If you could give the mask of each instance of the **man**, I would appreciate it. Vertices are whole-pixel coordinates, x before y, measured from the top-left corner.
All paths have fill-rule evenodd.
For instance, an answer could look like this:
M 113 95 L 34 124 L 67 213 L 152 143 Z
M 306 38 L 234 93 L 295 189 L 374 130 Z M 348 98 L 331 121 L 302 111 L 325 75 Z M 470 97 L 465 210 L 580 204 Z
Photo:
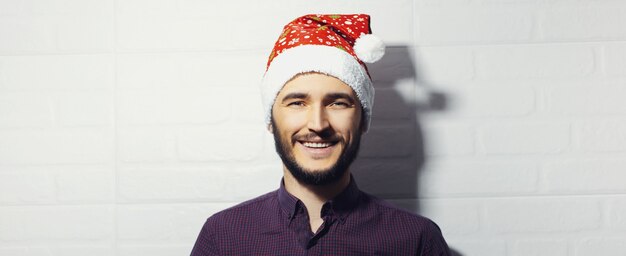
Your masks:
M 359 190 L 349 171 L 349 166 L 357 155 L 361 136 L 369 127 L 372 110 L 374 90 L 364 62 L 376 62 L 384 53 L 384 44 L 371 34 L 368 15 L 308 15 L 298 18 L 286 25 L 270 56 L 262 84 L 263 103 L 269 131 L 273 134 L 277 151 L 282 160 L 284 177 L 279 189 L 216 214 L 209 218 L 202 229 L 192 252 L 191 256 L 220 255 L 449 255 L 448 248 L 438 227 L 430 220 L 396 208 Z

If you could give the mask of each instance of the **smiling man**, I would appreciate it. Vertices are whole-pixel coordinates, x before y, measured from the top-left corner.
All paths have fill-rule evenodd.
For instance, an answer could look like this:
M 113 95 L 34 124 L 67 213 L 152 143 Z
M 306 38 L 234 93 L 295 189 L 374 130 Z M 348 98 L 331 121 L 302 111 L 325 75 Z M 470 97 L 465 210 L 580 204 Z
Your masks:
M 449 255 L 448 247 L 438 227 L 428 219 L 397 208 L 359 190 L 348 168 L 358 154 L 361 137 L 369 129 L 374 93 L 372 82 L 364 62 L 372 63 L 380 59 L 384 53 L 383 43 L 371 34 L 368 14 L 350 15 L 304 15 L 286 25 L 271 54 L 261 86 L 266 121 L 275 141 L 276 150 L 283 162 L 283 179 L 278 190 L 243 203 L 211 216 L 202 228 L 192 252 L 191 256 L 220 255 Z

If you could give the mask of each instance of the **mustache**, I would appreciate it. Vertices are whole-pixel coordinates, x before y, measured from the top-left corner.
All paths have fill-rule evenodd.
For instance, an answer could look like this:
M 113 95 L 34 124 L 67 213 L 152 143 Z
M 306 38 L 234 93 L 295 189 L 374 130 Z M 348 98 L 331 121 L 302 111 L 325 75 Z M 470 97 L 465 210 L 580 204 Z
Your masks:
M 341 141 L 342 139 L 341 137 L 335 134 L 320 134 L 313 132 L 305 134 L 297 135 L 299 134 L 297 134 L 292 137 L 294 141 L 308 141 L 315 140 L 334 141 Z

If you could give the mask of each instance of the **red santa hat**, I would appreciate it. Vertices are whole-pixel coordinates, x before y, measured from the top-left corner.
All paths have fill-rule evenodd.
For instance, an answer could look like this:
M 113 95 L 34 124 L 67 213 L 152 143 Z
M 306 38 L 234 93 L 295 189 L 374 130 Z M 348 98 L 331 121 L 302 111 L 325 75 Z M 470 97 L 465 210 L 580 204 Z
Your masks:
M 384 56 L 385 47 L 382 41 L 375 36 L 371 34 L 369 15 L 363 14 L 337 15 L 315 15 L 311 14 L 297 18 L 285 26 L 270 55 L 261 85 L 266 124 L 270 124 L 272 106 L 276 97 L 284 85 L 296 75 L 308 72 L 318 72 L 332 76 L 342 81 L 352 88 L 359 99 L 364 111 L 365 125 L 366 131 L 369 126 L 374 98 L 374 89 L 365 63 L 374 63 Z

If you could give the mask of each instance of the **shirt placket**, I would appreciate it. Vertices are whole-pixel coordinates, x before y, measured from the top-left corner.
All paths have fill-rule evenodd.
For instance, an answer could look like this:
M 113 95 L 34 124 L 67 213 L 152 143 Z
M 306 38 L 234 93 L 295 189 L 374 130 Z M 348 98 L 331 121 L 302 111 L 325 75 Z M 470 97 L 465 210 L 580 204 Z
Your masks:
M 312 232 L 310 228 L 310 220 L 305 207 L 300 204 L 290 224 L 290 225 L 295 232 L 301 245 L 305 248 L 305 255 L 322 255 L 322 250 L 321 239 L 329 232 L 331 227 L 335 221 L 334 215 L 332 211 L 332 207 L 327 203 L 322 209 L 321 215 L 324 221 L 315 233 Z
M 307 251 L 308 251 L 307 255 L 322 255 L 323 248 L 322 239 L 330 230 L 331 227 L 334 223 L 336 219 L 332 210 L 332 206 L 329 202 L 322 207 L 321 215 L 324 221 L 315 234 L 312 236 L 307 245 Z

